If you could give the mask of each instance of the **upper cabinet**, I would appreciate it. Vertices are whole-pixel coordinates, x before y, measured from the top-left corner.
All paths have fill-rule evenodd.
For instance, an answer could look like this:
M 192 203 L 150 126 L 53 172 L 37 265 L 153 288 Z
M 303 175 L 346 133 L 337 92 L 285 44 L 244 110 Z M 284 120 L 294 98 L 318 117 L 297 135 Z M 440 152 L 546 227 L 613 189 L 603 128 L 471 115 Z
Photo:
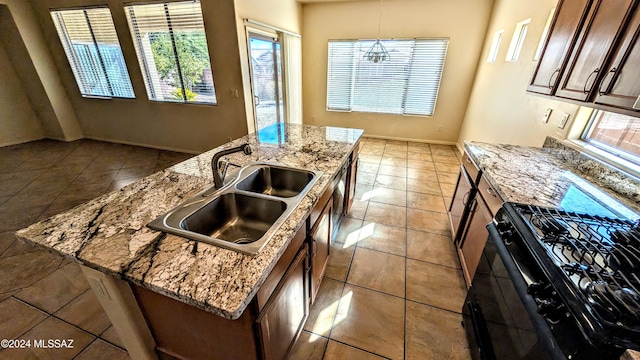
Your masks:
M 640 93 L 640 85 L 637 80 L 640 73 L 640 51 L 637 39 L 638 35 L 639 16 L 637 6 L 638 0 L 560 0 L 544 49 L 527 91 L 585 102 L 594 102 L 601 105 L 615 107 L 631 111 Z

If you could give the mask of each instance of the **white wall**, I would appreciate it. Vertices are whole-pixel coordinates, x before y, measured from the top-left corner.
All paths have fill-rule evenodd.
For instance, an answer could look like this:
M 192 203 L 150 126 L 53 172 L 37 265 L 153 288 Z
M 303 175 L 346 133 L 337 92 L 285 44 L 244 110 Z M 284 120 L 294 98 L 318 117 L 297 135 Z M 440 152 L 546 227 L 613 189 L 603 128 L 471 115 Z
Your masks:
M 11 145 L 41 139 L 44 137 L 44 132 L 28 99 L 24 88 L 21 83 L 20 79 L 16 76 L 14 68 L 5 50 L 4 44 L 0 40 L 0 84 L 0 146 Z M 0 20 L 5 20 L 1 16 Z
M 437 142 L 453 143 L 457 140 L 472 86 L 479 57 L 483 47 L 485 36 L 493 5 L 493 0 L 395 0 L 384 3 L 380 38 L 449 37 L 450 41 L 434 117 L 403 116 L 399 115 L 333 112 L 326 110 L 327 44 L 329 39 L 344 39 L 375 38 L 378 26 L 378 17 L 380 5 L 379 1 L 360 1 L 317 3 L 304 3 L 302 12 L 303 84 L 304 123 L 314 125 L 325 125 L 361 128 L 369 135 Z
M 578 110 L 578 106 L 527 93 L 526 90 L 536 65 L 534 55 L 551 9 L 556 6 L 557 0 L 524 1 L 496 0 L 494 9 L 481 57 L 472 92 L 458 140 L 458 145 L 461 149 L 464 140 L 472 140 L 497 143 L 504 143 L 533 146 L 541 146 L 548 135 L 565 138 L 571 124 L 567 124 L 564 130 L 557 127 L 563 112 L 571 113 L 571 123 Z M 531 18 L 524 46 L 517 62 L 506 62 L 505 58 L 516 23 Z M 488 63 L 487 59 L 494 33 L 504 28 L 504 34 L 496 63 Z M 546 108 L 553 109 L 549 122 L 543 124 L 542 119 Z

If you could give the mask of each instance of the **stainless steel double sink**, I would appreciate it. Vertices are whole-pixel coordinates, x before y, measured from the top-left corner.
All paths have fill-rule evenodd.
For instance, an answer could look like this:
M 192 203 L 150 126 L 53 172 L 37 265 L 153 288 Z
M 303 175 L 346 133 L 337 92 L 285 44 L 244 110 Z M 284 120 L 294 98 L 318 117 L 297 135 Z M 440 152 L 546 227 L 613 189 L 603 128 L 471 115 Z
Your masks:
M 322 174 L 321 172 L 261 163 L 256 163 L 240 168 L 235 180 L 219 189 L 210 186 L 173 209 L 152 221 L 147 226 L 153 229 L 175 234 L 186 238 L 211 244 L 251 255 L 258 254 L 271 238 Z

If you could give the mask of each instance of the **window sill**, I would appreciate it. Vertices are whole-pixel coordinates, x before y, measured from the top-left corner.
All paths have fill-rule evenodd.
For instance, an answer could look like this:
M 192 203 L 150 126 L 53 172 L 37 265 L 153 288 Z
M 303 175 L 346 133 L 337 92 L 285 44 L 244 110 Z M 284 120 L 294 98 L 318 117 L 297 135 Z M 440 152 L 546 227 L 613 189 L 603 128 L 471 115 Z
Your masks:
M 616 155 L 596 147 L 581 139 L 568 139 L 564 141 L 570 146 L 577 150 L 582 152 L 616 168 L 637 178 L 640 178 L 640 166 L 632 162 L 617 156 Z

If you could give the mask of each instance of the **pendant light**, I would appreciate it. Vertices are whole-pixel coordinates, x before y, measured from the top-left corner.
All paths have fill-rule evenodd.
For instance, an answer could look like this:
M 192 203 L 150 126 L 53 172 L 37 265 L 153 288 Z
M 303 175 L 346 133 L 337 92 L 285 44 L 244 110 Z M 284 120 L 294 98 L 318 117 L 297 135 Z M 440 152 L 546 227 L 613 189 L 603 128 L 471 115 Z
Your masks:
M 383 0 L 380 0 L 380 6 L 378 28 L 377 37 L 375 42 L 368 51 L 364 54 L 363 59 L 368 62 L 378 63 L 386 61 L 390 59 L 390 55 L 383 45 L 380 41 L 380 31 L 381 21 L 383 6 Z

